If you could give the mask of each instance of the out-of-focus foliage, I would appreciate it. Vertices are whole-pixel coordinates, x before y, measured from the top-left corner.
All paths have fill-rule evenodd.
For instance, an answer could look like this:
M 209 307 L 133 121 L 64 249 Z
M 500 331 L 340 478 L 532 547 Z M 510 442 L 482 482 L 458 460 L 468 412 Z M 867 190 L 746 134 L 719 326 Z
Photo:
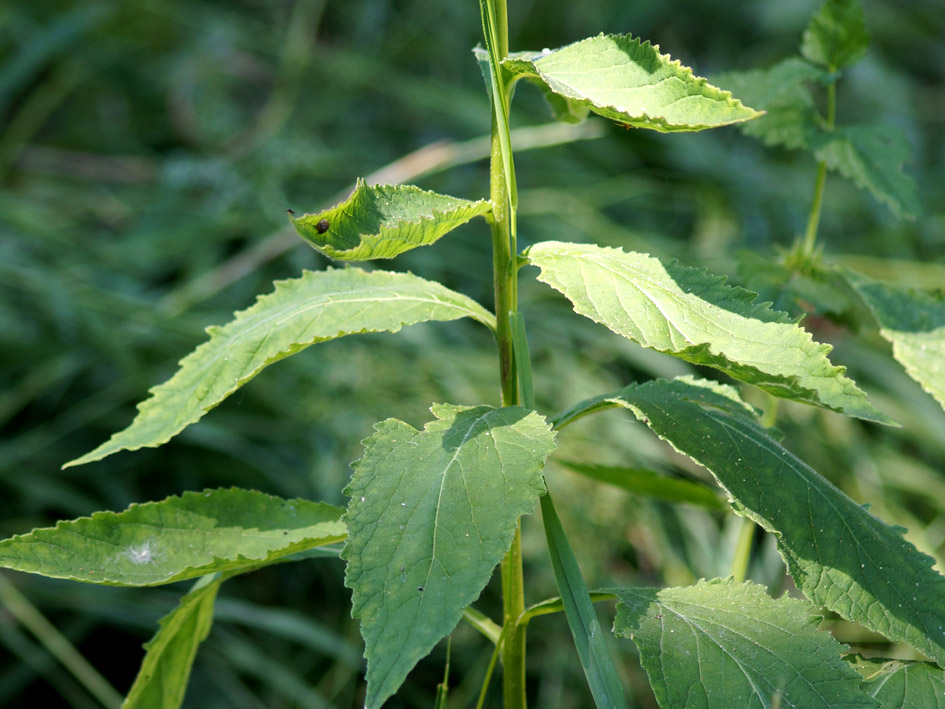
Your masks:
M 318 213 L 348 193 L 357 177 L 387 167 L 385 182 L 407 180 L 460 198 L 478 199 L 487 193 L 487 165 L 468 158 L 482 148 L 438 141 L 466 141 L 488 133 L 490 103 L 471 52 L 482 36 L 476 3 L 386 0 L 237 2 L 16 0 L 0 5 L 0 519 L 3 537 L 55 522 L 196 489 L 234 485 L 336 503 L 374 423 L 394 415 L 419 429 L 431 401 L 497 404 L 495 361 L 489 333 L 467 321 L 418 325 L 394 335 L 369 335 L 328 343 L 273 367 L 168 445 L 62 471 L 58 467 L 127 425 L 148 388 L 166 379 L 212 324 L 225 322 L 280 280 L 329 263 L 288 231 L 284 210 Z M 599 139 L 517 154 L 521 242 L 556 239 L 642 250 L 736 277 L 735 252 L 788 246 L 805 225 L 816 167 L 812 157 L 757 142 L 731 129 L 673 137 L 607 127 Z M 945 15 L 935 0 L 905 4 L 863 3 L 871 46 L 839 84 L 838 121 L 896 125 L 911 144 L 923 216 L 906 222 L 835 174 L 828 177 L 820 237 L 829 259 L 881 280 L 927 289 L 945 285 L 945 217 L 939 200 L 945 186 L 945 44 Z M 338 560 L 325 557 L 232 579 L 221 591 L 212 630 L 196 659 L 186 707 L 360 706 L 361 646 Z M 945 413 L 901 370 L 881 338 L 868 339 L 816 317 L 804 323 L 880 409 L 904 425 L 895 431 L 790 403 L 779 412 L 785 446 L 884 519 L 908 527 L 907 539 L 943 563 L 945 543 Z M 793 53 L 816 2 L 585 3 L 510 1 L 512 49 L 540 50 L 606 31 L 647 38 L 702 75 L 769 67 Z M 727 574 L 739 524 L 722 513 L 633 496 L 550 465 L 559 513 L 591 586 L 679 585 Z M 584 322 L 559 297 L 522 279 L 522 311 L 541 298 L 545 316 L 528 318 L 539 409 L 547 413 L 644 378 L 685 374 L 686 366 Z M 9 574 L 10 578 L 122 693 L 131 687 L 146 641 L 187 589 L 114 590 Z M 619 412 L 571 425 L 558 439 L 562 460 L 649 469 L 710 485 L 708 477 Z M 84 693 L 27 631 L 9 622 L 0 628 L 0 706 L 92 705 Z M 392 263 L 489 304 L 491 256 L 488 230 L 477 219 L 431 249 L 414 250 Z M 534 706 L 581 706 L 587 694 L 562 615 L 532 621 L 529 667 Z M 450 707 L 472 702 L 492 650 L 474 631 L 461 625 L 452 644 Z M 389 706 L 427 706 L 442 675 L 442 648 L 421 663 Z M 759 536 L 749 577 L 777 592 L 786 586 L 772 538 Z M 523 84 L 512 110 L 513 129 L 550 120 L 539 91 Z M 862 653 L 916 659 L 906 648 L 881 644 L 859 629 L 837 623 L 836 635 Z M 654 706 L 629 642 L 613 644 L 639 706 Z M 529 601 L 556 595 L 553 577 L 526 567 Z M 540 528 L 527 519 L 524 554 L 547 567 Z M 494 614 L 498 596 L 489 589 L 477 607 Z

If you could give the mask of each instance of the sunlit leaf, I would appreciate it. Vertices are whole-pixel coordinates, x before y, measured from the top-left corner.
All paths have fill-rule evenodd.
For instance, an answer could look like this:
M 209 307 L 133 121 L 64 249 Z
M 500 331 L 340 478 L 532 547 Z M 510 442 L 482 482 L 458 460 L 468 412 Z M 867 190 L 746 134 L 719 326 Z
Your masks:
M 945 670 L 931 663 L 913 661 L 891 660 L 855 656 L 847 658 L 866 680 L 866 692 L 880 702 L 882 709 L 945 709 Z
M 123 709 L 177 709 L 182 705 L 194 660 L 199 646 L 209 633 L 212 624 L 215 600 L 220 586 L 227 576 L 208 576 L 203 579 L 183 598 L 175 609 L 160 620 L 160 627 L 157 633 L 145 646 L 146 654 L 134 683 L 123 704 Z
M 860 506 L 774 440 L 730 386 L 683 378 L 670 382 L 661 379 L 583 401 L 554 420 L 558 427 L 583 415 L 618 405 L 626 408 L 679 451 L 707 468 L 727 491 L 737 512 L 750 518 L 776 536 L 779 549 L 798 588 L 815 603 L 896 641 L 902 641 L 945 665 L 945 578 L 932 569 L 933 561 L 902 537 L 902 528 L 889 526 Z
M 0 541 L 0 567 L 48 576 L 110 585 L 143 586 L 162 584 L 217 572 L 259 566 L 301 551 L 343 540 L 346 534 L 339 507 L 299 499 L 291 500 L 235 488 L 186 493 L 157 502 L 134 504 L 122 512 L 98 512 L 89 517 L 59 522 L 55 527 L 38 529 Z
M 200 418 L 268 366 L 313 344 L 348 335 L 369 332 L 398 332 L 403 326 L 426 321 L 446 321 L 468 316 L 494 329 L 494 317 L 470 298 L 408 273 L 368 272 L 353 268 L 305 273 L 301 278 L 277 282 L 274 293 L 260 297 L 252 308 L 236 313 L 235 319 L 223 327 L 208 327 L 210 339 L 180 361 L 180 368 L 172 378 L 151 390 L 151 397 L 138 405 L 139 412 L 132 424 L 89 453 L 65 464 L 69 466 L 93 462 L 119 451 L 159 446 Z
M 865 23 L 862 8 L 859 0 L 826 0 L 820 8 L 812 17 L 802 37 L 801 53 L 804 57 L 833 71 L 840 69 L 855 63 L 863 56 L 869 44 L 870 38 Z
M 554 436 L 542 416 L 522 408 L 460 407 L 442 404 L 431 409 L 437 418 L 421 431 L 393 418 L 376 425 L 345 493 L 352 497 L 345 520 L 350 533 L 342 556 L 347 560 L 346 585 L 353 590 L 353 615 L 360 619 L 368 663 L 366 707 L 377 707 L 395 692 L 413 666 L 456 626 L 466 606 L 476 599 L 511 543 L 519 516 L 532 512 L 545 488 L 540 474 L 545 458 L 554 446 Z
M 871 406 L 862 391 L 826 358 L 831 347 L 813 341 L 810 334 L 780 312 L 755 300 L 755 293 L 725 284 L 725 279 L 674 263 L 666 264 L 649 255 L 590 245 L 543 241 L 527 250 L 528 261 L 542 269 L 538 278 L 564 294 L 573 303 L 575 311 L 642 345 L 694 363 L 714 367 L 739 380 L 758 386 L 771 394 L 887 424 L 890 420 Z
M 658 47 L 626 35 L 601 35 L 554 50 L 515 53 L 503 61 L 503 68 L 511 74 L 543 84 L 547 90 L 609 119 L 626 125 L 665 132 L 701 130 L 748 120 L 760 115 L 727 92 L 713 86 L 667 55 L 660 54 Z
M 323 212 L 296 217 L 290 213 L 289 220 L 307 243 L 331 258 L 348 261 L 360 261 L 376 259 L 390 259 L 413 248 L 430 245 L 449 232 L 477 216 L 491 214 L 491 205 L 486 199 L 474 202 L 424 190 L 411 185 L 385 185 L 369 186 L 363 179 L 359 179 L 353 192 L 346 200 Z
M 819 135 L 814 145 L 817 158 L 825 162 L 829 168 L 852 180 L 857 186 L 868 191 L 879 201 L 884 204 L 899 217 L 915 217 L 921 212 L 915 180 L 903 171 L 903 165 L 911 156 L 911 147 L 900 130 L 891 125 L 859 125 L 839 128 Z
M 939 291 L 932 293 L 896 288 L 845 269 L 844 274 L 856 290 L 861 295 L 880 326 L 880 334 L 893 345 L 893 355 L 911 377 L 916 381 L 945 408 L 945 292 Z
M 820 618 L 811 614 L 814 609 L 806 602 L 785 597 L 774 601 L 761 585 L 717 579 L 688 587 L 660 589 L 616 589 L 619 600 L 614 628 L 616 635 L 632 639 L 640 650 L 641 662 L 662 707 L 879 707 L 864 691 L 862 679 L 840 656 L 847 649 L 827 633 L 816 630 Z

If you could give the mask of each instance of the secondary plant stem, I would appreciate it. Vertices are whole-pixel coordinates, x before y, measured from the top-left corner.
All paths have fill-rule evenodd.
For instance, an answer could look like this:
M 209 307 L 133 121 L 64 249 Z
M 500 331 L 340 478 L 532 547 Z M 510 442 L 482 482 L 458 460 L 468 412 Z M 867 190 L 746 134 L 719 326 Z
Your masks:
M 827 168 L 826 161 L 822 160 L 818 164 L 818 172 L 815 184 L 813 200 L 809 217 L 803 245 L 803 254 L 809 258 L 814 252 L 822 207 Z M 827 88 L 827 107 L 826 130 L 832 131 L 835 125 L 836 107 L 836 82 L 832 81 Z

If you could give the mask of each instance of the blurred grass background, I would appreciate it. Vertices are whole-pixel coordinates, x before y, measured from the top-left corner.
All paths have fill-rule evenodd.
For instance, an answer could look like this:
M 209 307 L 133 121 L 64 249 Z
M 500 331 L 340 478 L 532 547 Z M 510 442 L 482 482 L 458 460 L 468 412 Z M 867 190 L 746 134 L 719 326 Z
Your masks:
M 314 211 L 344 195 L 357 176 L 375 174 L 463 197 L 485 196 L 489 177 L 480 138 L 489 130 L 489 107 L 472 54 L 482 32 L 476 3 L 421 0 L 120 1 L 13 1 L 0 5 L 0 529 L 4 537 L 70 518 L 195 489 L 235 485 L 343 504 L 341 490 L 374 422 L 393 416 L 422 427 L 430 402 L 498 403 L 495 359 L 490 337 L 468 322 L 413 326 L 394 336 L 363 336 L 321 345 L 271 368 L 172 443 L 61 472 L 60 464 L 92 448 L 131 420 L 135 406 L 203 337 L 202 328 L 225 322 L 277 280 L 329 265 L 325 259 L 286 233 L 285 210 Z M 733 130 L 667 136 L 594 123 L 573 131 L 541 128 L 550 118 L 536 90 L 522 85 L 511 114 L 518 144 L 559 143 L 518 154 L 521 239 L 585 241 L 647 251 L 736 277 L 736 252 L 789 246 L 806 221 L 816 167 L 808 155 L 766 148 Z M 945 285 L 945 42 L 945 13 L 937 0 L 898 4 L 864 2 L 874 45 L 840 83 L 839 121 L 885 121 L 903 129 L 916 150 L 909 169 L 919 181 L 924 216 L 900 223 L 880 205 L 836 176 L 829 177 L 821 235 L 828 253 L 888 280 L 932 287 Z M 198 655 L 186 707 L 356 707 L 362 704 L 361 646 L 338 561 L 322 560 L 264 570 L 224 585 L 213 631 Z M 811 318 L 805 323 L 882 409 L 904 425 L 895 431 L 800 406 L 782 405 L 779 421 L 789 448 L 887 521 L 908 526 L 910 539 L 940 561 L 945 555 L 945 413 L 900 370 L 881 341 Z M 602 31 L 627 32 L 652 40 L 701 75 L 766 66 L 794 52 L 815 2 L 514 2 L 510 2 L 512 49 L 555 47 Z M 547 475 L 589 585 L 676 584 L 727 574 L 740 522 L 729 515 L 635 497 L 588 481 L 552 462 Z M 540 409 L 547 414 L 628 382 L 689 372 L 688 365 L 642 349 L 580 319 L 524 271 L 520 300 L 528 321 Z M 146 641 L 183 589 L 112 589 L 5 574 L 122 693 L 131 685 Z M 616 411 L 577 423 L 559 436 L 561 459 L 642 467 L 709 483 L 708 476 Z M 0 706 L 96 706 L 95 702 L 8 613 L 0 618 Z M 414 272 L 491 303 L 491 260 L 488 229 L 478 222 L 382 267 Z M 563 616 L 538 618 L 530 628 L 529 679 L 534 707 L 581 707 L 590 703 Z M 452 642 L 450 707 L 473 704 L 491 649 L 474 631 L 460 625 Z M 539 524 L 524 521 L 529 602 L 556 595 Z M 430 706 L 446 652 L 441 646 L 412 675 L 390 707 Z M 750 576 L 778 593 L 790 588 L 771 539 L 758 535 Z M 612 643 L 638 706 L 655 706 L 629 643 Z M 909 652 L 837 623 L 836 634 L 860 651 L 907 657 Z M 498 594 L 491 585 L 478 606 L 496 615 Z

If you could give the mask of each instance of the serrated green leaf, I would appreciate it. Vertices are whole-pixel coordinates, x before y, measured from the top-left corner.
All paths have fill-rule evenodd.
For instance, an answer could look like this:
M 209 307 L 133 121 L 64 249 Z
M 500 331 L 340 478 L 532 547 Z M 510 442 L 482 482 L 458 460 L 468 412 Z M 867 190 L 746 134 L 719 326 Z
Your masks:
M 674 263 L 666 264 L 649 255 L 590 245 L 546 242 L 533 245 L 526 253 L 529 262 L 542 268 L 538 278 L 564 294 L 573 303 L 575 311 L 638 343 L 694 363 L 714 367 L 739 380 L 758 386 L 771 394 L 884 424 L 892 421 L 873 408 L 852 381 L 843 376 L 844 368 L 833 366 L 826 356 L 832 347 L 818 343 L 784 313 L 770 309 L 769 304 L 756 302 L 754 293 L 725 284 L 725 279 Z
M 353 616 L 360 619 L 368 663 L 366 707 L 377 707 L 396 691 L 414 665 L 457 625 L 464 608 L 476 599 L 510 545 L 520 515 L 531 513 L 544 489 L 541 472 L 545 458 L 554 447 L 554 435 L 542 416 L 519 407 L 500 408 L 435 405 L 432 410 L 436 418 L 421 431 L 393 418 L 376 425 L 374 435 L 365 441 L 365 456 L 354 465 L 354 476 L 344 492 L 352 498 L 345 518 L 350 533 L 342 555 L 347 561 L 345 584 L 353 590 Z
M 593 465 L 557 459 L 557 462 L 574 471 L 592 479 L 618 487 L 638 495 L 642 495 L 665 501 L 687 503 L 711 509 L 720 509 L 726 506 L 725 502 L 712 490 L 702 485 L 678 478 L 671 478 L 646 469 L 630 468 L 615 466 Z
M 626 706 L 626 701 L 613 659 L 605 642 L 596 613 L 578 564 L 556 512 L 550 493 L 541 498 L 542 518 L 553 569 L 561 600 L 587 682 L 598 709 L 616 709 Z
M 867 693 L 879 701 L 883 709 L 945 709 L 945 671 L 932 663 L 852 656 L 846 659 L 858 670 L 865 680 Z
M 904 539 L 901 528 L 889 526 L 870 514 L 773 439 L 731 387 L 685 378 L 669 382 L 662 379 L 584 401 L 555 419 L 558 428 L 577 417 L 614 406 L 628 407 L 634 415 L 680 452 L 707 468 L 727 491 L 737 513 L 747 516 L 776 536 L 779 549 L 798 588 L 815 603 L 894 640 L 903 641 L 940 663 L 945 665 L 945 578 L 932 569 L 933 560 Z
M 193 663 L 200 644 L 208 635 L 212 624 L 215 600 L 220 586 L 227 576 L 208 576 L 203 579 L 187 594 L 183 597 L 177 607 L 159 621 L 159 631 L 145 646 L 146 654 L 132 687 L 122 705 L 123 709 L 178 709 L 183 703 Z
M 207 328 L 211 338 L 182 360 L 174 377 L 150 390 L 151 397 L 138 405 L 139 412 L 132 424 L 86 455 L 67 463 L 65 467 L 96 461 L 121 450 L 159 446 L 196 421 L 271 364 L 314 344 L 347 335 L 370 332 L 396 332 L 406 325 L 429 321 L 447 321 L 469 316 L 494 330 L 494 317 L 472 299 L 409 273 L 370 272 L 352 268 L 305 273 L 301 278 L 276 282 L 275 292 L 259 297 L 255 305 L 239 313 L 225 326 Z
M 554 50 L 515 53 L 502 61 L 503 68 L 511 74 L 543 84 L 547 90 L 609 119 L 626 125 L 666 132 L 702 130 L 752 119 L 760 115 L 727 92 L 713 86 L 667 55 L 660 54 L 658 47 L 626 35 L 601 35 Z
M 235 488 L 186 493 L 160 501 L 132 505 L 124 512 L 101 512 L 0 541 L 0 567 L 52 577 L 118 586 L 150 586 L 273 562 L 294 553 L 343 540 L 346 534 L 339 507 L 299 499 L 288 500 L 253 491 Z
M 759 110 L 764 110 L 766 114 L 756 119 L 742 124 L 738 127 L 746 134 L 757 138 L 767 145 L 782 145 L 791 149 L 806 147 L 819 128 L 818 114 L 811 95 L 804 83 L 814 81 L 824 81 L 827 76 L 823 70 L 799 58 L 788 58 L 769 68 L 744 72 L 730 72 L 712 77 L 713 83 L 725 88 Z
M 808 603 L 785 597 L 775 601 L 766 594 L 764 587 L 749 582 L 737 583 L 730 579 L 714 579 L 688 587 L 660 589 L 615 589 L 619 599 L 614 631 L 619 636 L 633 639 L 639 649 L 642 663 L 661 707 L 708 707 L 879 707 L 864 691 L 861 677 L 840 657 L 846 649 L 828 633 L 816 630 L 819 619 Z
M 801 47 L 801 55 L 833 72 L 855 63 L 864 55 L 869 43 L 870 39 L 859 0 L 826 0 L 820 8 L 812 17 L 803 35 Z
M 894 358 L 905 368 L 906 372 L 945 408 L 945 291 L 926 293 L 921 291 L 896 288 L 845 269 L 843 273 L 856 291 L 863 299 L 879 324 L 881 336 L 892 344 Z
M 289 218 L 299 235 L 311 246 L 333 259 L 348 261 L 360 261 L 376 259 L 391 259 L 404 252 L 420 246 L 430 245 L 452 230 L 476 217 L 491 214 L 491 204 L 484 199 L 475 202 L 427 191 L 411 185 L 382 185 L 370 186 L 362 179 L 358 179 L 355 189 L 346 200 L 323 212 L 296 217 L 290 213 Z
M 860 125 L 839 128 L 819 135 L 814 144 L 816 157 L 827 164 L 829 168 L 852 180 L 857 186 L 868 191 L 880 202 L 886 205 L 898 217 L 914 218 L 921 212 L 916 183 L 913 178 L 903 171 L 903 165 L 911 156 L 911 147 L 899 128 L 888 125 Z

